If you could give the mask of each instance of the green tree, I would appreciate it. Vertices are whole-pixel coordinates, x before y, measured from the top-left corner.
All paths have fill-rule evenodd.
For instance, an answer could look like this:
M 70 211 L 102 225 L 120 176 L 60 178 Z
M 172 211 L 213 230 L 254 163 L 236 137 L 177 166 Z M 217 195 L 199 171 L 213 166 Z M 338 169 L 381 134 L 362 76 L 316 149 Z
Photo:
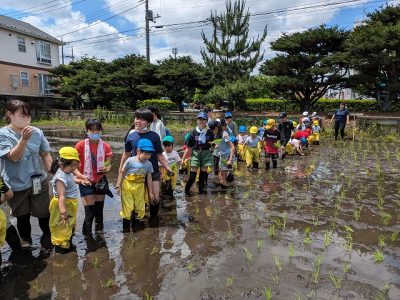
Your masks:
M 271 49 L 278 52 L 275 57 L 266 61 L 260 68 L 261 73 L 270 76 L 274 76 L 276 81 L 274 89 L 277 94 L 291 101 L 298 103 L 303 110 L 308 110 L 323 96 L 328 89 L 338 87 L 345 84 L 348 73 L 348 65 L 344 51 L 344 44 L 349 34 L 348 31 L 339 29 L 335 27 L 328 28 L 324 25 L 302 32 L 298 32 L 291 34 L 286 34 L 271 43 Z
M 196 92 L 196 88 L 201 88 L 205 80 L 206 71 L 203 66 L 193 61 L 191 57 L 187 56 L 182 56 L 175 59 L 171 57 L 160 61 L 158 61 L 158 66 L 155 75 L 160 82 L 163 88 L 163 96 L 166 96 L 178 104 L 180 111 L 183 111 L 182 101 L 186 101 L 190 102 Z
M 387 6 L 382 9 L 369 14 L 367 19 L 363 25 L 357 26 L 351 34 L 346 44 L 352 67 L 355 71 L 350 80 L 352 87 L 361 93 L 376 98 L 381 111 L 390 111 L 393 105 L 399 102 L 400 80 L 400 6 Z
M 249 28 L 250 12 L 245 10 L 246 2 L 241 0 L 232 1 L 228 0 L 226 3 L 226 11 L 218 15 L 211 13 L 210 20 L 214 30 L 212 37 L 208 39 L 203 31 L 202 36 L 205 46 L 201 51 L 202 58 L 205 64 L 212 72 L 214 82 L 221 84 L 243 78 L 248 78 L 250 74 L 263 57 L 263 53 L 260 52 L 260 48 L 267 35 L 266 29 L 260 38 L 260 35 L 255 39 L 249 39 Z

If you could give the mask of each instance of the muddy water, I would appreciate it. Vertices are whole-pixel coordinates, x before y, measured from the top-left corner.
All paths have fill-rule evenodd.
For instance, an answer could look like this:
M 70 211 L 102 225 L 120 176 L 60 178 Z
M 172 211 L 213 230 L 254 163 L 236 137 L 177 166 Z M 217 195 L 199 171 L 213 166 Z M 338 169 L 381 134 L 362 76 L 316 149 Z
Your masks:
M 81 234 L 83 210 L 80 204 L 76 234 L 73 241 L 78 251 L 69 254 L 44 256 L 40 254 L 40 229 L 34 228 L 34 244 L 31 250 L 12 253 L 7 246 L 2 247 L 3 262 L 11 261 L 13 265 L 1 284 L 1 299 L 28 298 L 51 299 L 192 299 L 267 299 L 270 292 L 272 299 L 375 299 L 400 299 L 400 183 L 398 179 L 400 170 L 400 145 L 350 142 L 334 142 L 326 136 L 320 147 L 310 149 L 305 157 L 291 157 L 279 162 L 278 169 L 266 172 L 265 170 L 251 171 L 239 165 L 233 186 L 227 191 L 209 190 L 207 195 L 185 198 L 182 192 L 184 181 L 178 183 L 174 202 L 166 202 L 161 212 L 159 224 L 149 224 L 144 231 L 123 234 L 119 216 L 120 200 L 118 196 L 105 199 L 105 232 L 86 241 Z M 75 130 L 54 129 L 45 129 L 45 133 L 55 150 L 64 145 L 73 145 L 82 135 Z M 120 154 L 123 150 L 123 131 L 110 131 L 105 137 L 114 150 L 115 156 L 110 182 L 115 181 Z M 375 262 L 374 253 L 383 253 L 383 262 Z

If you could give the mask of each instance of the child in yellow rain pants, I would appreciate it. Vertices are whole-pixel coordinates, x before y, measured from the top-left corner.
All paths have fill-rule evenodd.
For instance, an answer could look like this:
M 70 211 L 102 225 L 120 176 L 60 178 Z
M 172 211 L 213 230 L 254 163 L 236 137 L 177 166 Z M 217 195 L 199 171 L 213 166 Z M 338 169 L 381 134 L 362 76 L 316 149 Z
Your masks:
M 320 136 L 321 128 L 318 120 L 314 120 L 313 122 L 312 129 L 312 135 L 309 136 L 309 143 L 313 143 L 315 145 L 319 145 L 320 141 Z
M 246 126 L 239 126 L 239 133 L 236 138 L 238 146 L 237 147 L 237 151 L 238 161 L 244 161 L 246 160 L 245 151 L 245 141 L 248 137 L 247 132 L 246 134 L 247 129 Z
M 54 246 L 55 244 L 55 252 L 63 254 L 74 250 L 74 247 L 71 242 L 75 227 L 78 202 L 77 198 L 79 189 L 77 183 L 86 184 L 90 183 L 83 180 L 74 178 L 73 172 L 79 167 L 79 156 L 77 150 L 72 147 L 64 147 L 59 150 L 59 158 L 53 162 L 51 173 L 55 174 L 50 182 L 53 190 L 53 197 L 50 202 L 49 208 L 50 214 L 50 221 L 49 221 L 51 236 L 51 241 Z
M 173 148 L 174 138 L 171 136 L 165 136 L 162 141 L 164 149 L 163 154 L 167 161 L 172 171 L 172 176 L 169 176 L 167 171 L 163 168 L 160 168 L 161 174 L 161 189 L 162 193 L 169 196 L 173 197 L 173 190 L 175 189 L 177 181 L 178 170 L 180 166 L 182 160 L 177 152 Z
M 260 150 L 258 146 L 258 144 L 261 140 L 261 138 L 257 135 L 258 129 L 257 131 L 257 127 L 253 126 L 250 129 L 250 135 L 245 141 L 246 164 L 248 168 L 254 167 L 252 168 L 257 169 L 258 169 L 260 160 Z
M 119 196 L 122 192 L 121 203 L 122 208 L 120 214 L 123 219 L 123 232 L 129 232 L 131 226 L 133 230 L 144 229 L 144 223 L 142 220 L 145 214 L 145 203 L 147 202 L 147 193 L 149 197 L 152 204 L 154 198 L 152 180 L 153 167 L 151 162 L 149 160 L 152 154 L 155 150 L 151 141 L 147 139 L 140 139 L 137 143 L 137 155 L 129 158 L 126 160 L 120 172 L 117 180 L 116 191 Z

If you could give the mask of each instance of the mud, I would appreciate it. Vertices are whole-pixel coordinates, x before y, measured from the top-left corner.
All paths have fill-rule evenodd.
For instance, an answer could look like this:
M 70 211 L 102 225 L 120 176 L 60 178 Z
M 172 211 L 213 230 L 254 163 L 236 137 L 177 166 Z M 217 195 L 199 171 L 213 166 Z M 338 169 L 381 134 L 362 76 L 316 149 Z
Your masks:
M 40 230 L 33 219 L 33 247 L 28 250 L 11 252 L 7 245 L 2 248 L 3 264 L 13 263 L 1 280 L 0 299 L 143 299 L 257 299 L 320 299 L 400 299 L 400 182 L 398 178 L 400 170 L 400 145 L 334 141 L 325 136 L 321 146 L 310 149 L 305 157 L 290 157 L 278 163 L 278 169 L 251 171 L 240 165 L 235 175 L 235 183 L 225 192 L 209 189 L 207 195 L 184 198 L 182 182 L 178 184 L 174 201 L 165 201 L 160 214 L 159 224 L 147 224 L 144 231 L 123 234 L 121 221 L 119 217 L 120 197 L 105 198 L 105 233 L 96 235 L 93 239 L 85 240 L 81 233 L 83 210 L 80 202 L 76 232 L 73 241 L 78 251 L 63 255 L 51 254 L 44 257 L 40 252 Z M 74 129 L 46 128 L 45 132 L 55 152 L 61 146 L 72 145 L 81 138 L 81 133 Z M 125 132 L 113 129 L 104 136 L 114 150 L 113 171 L 109 177 L 111 183 L 115 182 Z M 383 254 L 383 262 L 375 262 L 374 254 L 378 251 Z

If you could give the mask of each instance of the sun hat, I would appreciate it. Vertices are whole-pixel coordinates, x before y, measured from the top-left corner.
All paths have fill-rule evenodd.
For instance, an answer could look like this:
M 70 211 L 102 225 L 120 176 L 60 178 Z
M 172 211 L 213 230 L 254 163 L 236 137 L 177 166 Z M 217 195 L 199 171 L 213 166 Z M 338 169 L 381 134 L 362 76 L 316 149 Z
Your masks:
M 199 112 L 197 115 L 197 119 L 201 119 L 199 118 L 206 120 L 208 120 L 208 116 L 206 112 Z
M 313 125 L 317 126 L 318 124 L 319 126 L 319 121 L 318 120 L 314 120 L 313 123 Z
M 258 128 L 256 126 L 252 126 L 250 129 L 250 133 L 253 134 L 257 134 L 258 132 Z
M 78 152 L 75 148 L 71 147 L 63 147 L 59 150 L 59 154 L 60 158 L 62 158 L 68 160 L 78 160 L 79 162 L 79 157 Z
M 313 112 L 311 116 L 312 117 L 314 117 L 318 114 L 315 112 Z
M 137 143 L 137 148 L 143 151 L 148 152 L 154 152 L 155 150 L 152 143 L 149 139 L 140 139 Z
M 271 128 L 275 125 L 275 120 L 273 119 L 268 119 L 267 123 L 265 127 L 267 130 Z
M 232 118 L 233 117 L 231 112 L 226 112 L 225 114 L 225 118 Z
M 164 137 L 162 141 L 163 142 L 167 142 L 174 143 L 174 138 L 170 135 L 168 135 Z
M 302 115 L 306 117 L 309 115 L 308 111 L 304 111 Z

